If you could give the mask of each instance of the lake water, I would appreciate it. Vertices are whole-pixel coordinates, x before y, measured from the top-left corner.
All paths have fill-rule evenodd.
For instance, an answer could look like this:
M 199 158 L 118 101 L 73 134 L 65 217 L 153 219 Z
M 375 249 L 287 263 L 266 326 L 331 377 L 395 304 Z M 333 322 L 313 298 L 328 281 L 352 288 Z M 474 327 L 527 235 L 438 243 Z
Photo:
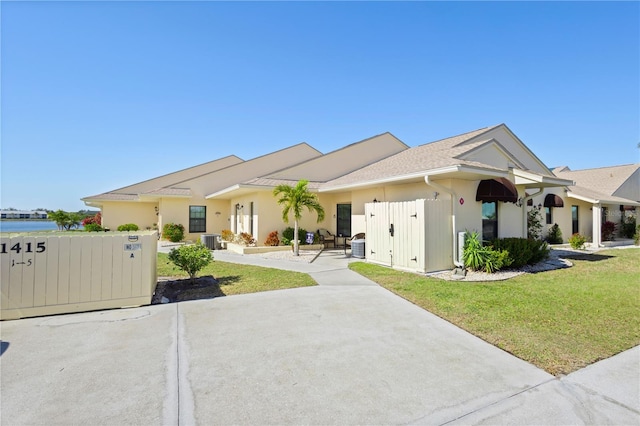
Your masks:
M 4 221 L 0 221 L 0 232 L 24 232 L 47 231 L 57 230 L 58 228 L 55 222 L 51 221 L 36 221 L 32 220 L 20 221 L 6 221 L 2 220 Z

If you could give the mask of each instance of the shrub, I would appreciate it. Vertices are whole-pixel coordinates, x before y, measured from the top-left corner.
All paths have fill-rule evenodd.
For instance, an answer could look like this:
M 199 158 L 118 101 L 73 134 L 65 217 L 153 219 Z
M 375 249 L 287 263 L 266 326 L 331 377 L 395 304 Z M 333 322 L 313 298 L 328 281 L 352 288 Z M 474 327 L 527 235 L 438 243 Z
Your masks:
M 180 224 L 168 223 L 163 226 L 162 237 L 172 242 L 177 242 L 181 241 L 184 237 L 184 226 Z
M 492 240 L 490 244 L 495 250 L 504 251 L 508 252 L 507 259 L 503 266 L 509 266 L 513 268 L 519 268 L 527 264 L 531 265 L 539 262 L 548 256 L 549 249 L 547 243 L 540 240 L 520 238 L 504 238 Z
M 634 237 L 634 241 L 635 245 L 640 245 L 640 225 L 637 225 Z
M 84 226 L 84 230 L 88 232 L 98 232 L 103 231 L 103 230 L 102 226 L 96 223 L 89 223 L 85 225 Z
M 529 239 L 533 239 L 537 240 L 541 238 L 542 228 L 543 230 L 542 217 L 540 212 L 537 208 L 533 208 L 527 212 L 527 236 Z
M 548 233 L 547 240 L 550 244 L 561 244 L 563 241 L 562 233 L 558 224 L 556 223 L 549 229 Z
M 477 232 L 470 233 L 467 231 L 465 235 L 465 242 L 463 250 L 463 259 L 464 265 L 470 269 L 478 271 L 485 271 L 489 273 L 495 272 L 505 266 L 509 266 L 508 252 L 501 250 L 495 250 L 488 246 L 482 246 Z
M 569 239 L 569 243 L 572 248 L 575 249 L 583 249 L 585 245 L 586 240 L 587 240 L 585 236 L 583 236 L 578 233 L 574 233 Z
M 256 242 L 252 235 L 248 233 L 242 232 L 239 236 L 239 242 L 244 245 L 247 246 L 254 246 Z
M 175 264 L 179 268 L 189 274 L 192 283 L 194 283 L 198 272 L 212 261 L 213 257 L 210 250 L 199 241 L 195 244 L 182 246 L 171 250 L 168 255 L 169 260 Z
M 94 224 L 101 225 L 101 212 L 98 212 L 96 215 L 92 216 L 88 216 L 82 220 L 82 225 L 86 228 L 87 225 Z
M 613 241 L 614 239 L 614 234 L 616 230 L 616 225 L 615 223 L 610 221 L 606 221 L 602 226 L 601 232 L 603 241 Z
M 272 231 L 268 236 L 264 243 L 265 246 L 278 246 L 280 242 L 279 238 L 278 237 L 278 231 Z
M 626 220 L 622 221 L 621 228 L 621 233 L 624 238 L 634 238 L 634 236 L 636 228 L 636 221 L 634 217 L 627 217 Z
M 136 224 L 130 223 L 128 224 L 124 224 L 117 227 L 117 231 L 137 231 L 140 229 L 139 228 Z
M 231 230 L 225 229 L 221 231 L 221 238 L 223 241 L 232 242 L 233 242 L 235 238 L 235 235 Z
M 286 239 L 287 240 L 289 244 L 294 240 L 293 235 L 294 237 L 294 228 L 290 227 L 287 227 L 283 232 L 282 234 L 283 238 L 283 243 Z M 299 228 L 298 231 L 298 239 L 300 242 L 300 244 L 306 244 L 306 235 L 307 231 L 303 228 Z

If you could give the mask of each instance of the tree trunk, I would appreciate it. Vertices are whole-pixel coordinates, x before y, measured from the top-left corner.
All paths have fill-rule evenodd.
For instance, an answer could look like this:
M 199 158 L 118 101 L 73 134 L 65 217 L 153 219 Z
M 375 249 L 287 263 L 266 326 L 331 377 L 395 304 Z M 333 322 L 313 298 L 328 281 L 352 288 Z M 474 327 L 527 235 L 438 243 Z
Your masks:
M 299 248 L 298 229 L 298 222 L 296 219 L 294 222 L 294 254 L 295 256 L 299 256 Z

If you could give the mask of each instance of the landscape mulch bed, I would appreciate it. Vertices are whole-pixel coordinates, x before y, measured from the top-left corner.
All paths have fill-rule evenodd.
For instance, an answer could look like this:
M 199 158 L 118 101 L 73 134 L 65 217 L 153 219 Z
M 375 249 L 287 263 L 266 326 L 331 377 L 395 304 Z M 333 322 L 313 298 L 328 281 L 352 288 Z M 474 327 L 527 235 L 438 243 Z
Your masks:
M 184 279 L 160 278 L 157 285 L 151 304 L 172 303 L 191 300 L 206 299 L 225 296 L 219 286 L 219 281 L 212 276 L 197 277 L 193 284 L 189 278 Z

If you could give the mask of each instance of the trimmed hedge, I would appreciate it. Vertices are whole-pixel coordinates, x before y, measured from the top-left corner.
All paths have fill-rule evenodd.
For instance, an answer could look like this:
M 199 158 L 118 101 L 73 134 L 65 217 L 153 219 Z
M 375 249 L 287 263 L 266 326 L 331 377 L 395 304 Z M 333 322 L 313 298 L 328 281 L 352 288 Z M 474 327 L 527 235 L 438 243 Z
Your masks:
M 513 268 L 518 268 L 527 265 L 532 265 L 541 261 L 547 258 L 549 253 L 549 247 L 545 241 L 539 240 L 520 238 L 504 238 L 491 240 L 490 244 L 494 249 L 499 251 L 503 250 L 508 252 L 509 266 Z

